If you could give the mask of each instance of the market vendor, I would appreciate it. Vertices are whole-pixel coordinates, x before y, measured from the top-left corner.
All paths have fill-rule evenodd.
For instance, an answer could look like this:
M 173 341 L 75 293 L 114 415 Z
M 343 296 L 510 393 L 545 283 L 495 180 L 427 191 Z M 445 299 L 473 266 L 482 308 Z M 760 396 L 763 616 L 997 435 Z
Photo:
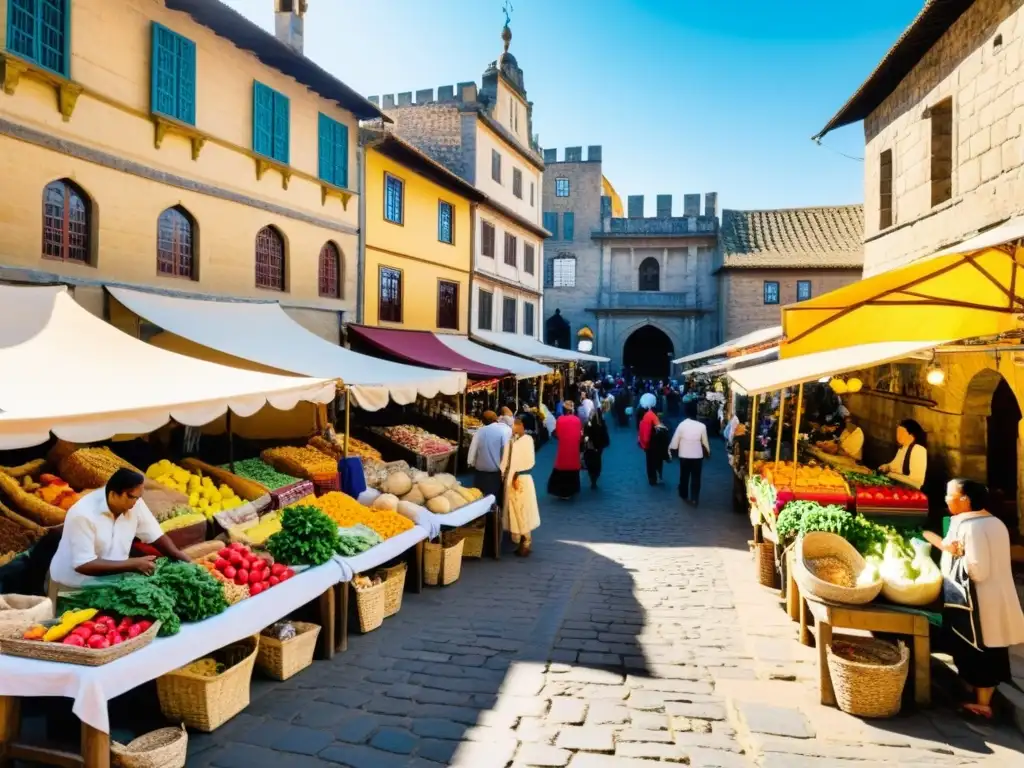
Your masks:
M 847 410 L 844 419 L 843 431 L 838 435 L 834 441 L 818 442 L 817 447 L 827 453 L 849 457 L 859 463 L 863 458 L 864 432 L 857 424 L 851 413 Z
M 879 467 L 879 472 L 904 484 L 920 490 L 924 484 L 928 465 L 928 456 L 926 446 L 926 434 L 920 424 L 912 419 L 905 419 L 899 423 L 896 432 L 896 438 L 899 448 L 892 461 Z
M 119 468 L 108 480 L 105 487 L 86 494 L 67 511 L 61 539 L 50 565 L 49 595 L 55 602 L 58 592 L 85 585 L 96 579 L 132 573 L 152 574 L 155 568 L 155 556 L 129 557 L 132 545 L 136 538 L 170 558 L 190 563 L 190 558 L 179 550 L 169 536 L 165 534 L 142 498 L 145 480 L 143 475 L 131 469 Z

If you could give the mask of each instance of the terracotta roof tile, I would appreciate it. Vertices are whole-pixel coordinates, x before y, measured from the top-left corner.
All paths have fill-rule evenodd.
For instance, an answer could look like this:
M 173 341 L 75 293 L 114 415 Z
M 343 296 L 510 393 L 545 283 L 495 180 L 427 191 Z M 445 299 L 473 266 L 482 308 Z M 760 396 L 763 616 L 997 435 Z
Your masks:
M 863 266 L 863 240 L 864 220 L 863 205 L 744 211 L 724 209 L 721 232 L 722 268 L 814 267 L 821 268 L 854 268 Z

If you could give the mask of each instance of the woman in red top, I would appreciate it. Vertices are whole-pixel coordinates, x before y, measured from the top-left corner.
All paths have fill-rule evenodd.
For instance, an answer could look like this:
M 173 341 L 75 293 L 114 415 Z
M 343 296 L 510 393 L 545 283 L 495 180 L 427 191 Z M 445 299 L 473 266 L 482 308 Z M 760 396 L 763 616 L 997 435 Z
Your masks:
M 650 485 L 656 485 L 660 480 L 663 470 L 664 459 L 668 451 L 663 449 L 656 433 L 661 423 L 652 406 L 643 415 L 640 421 L 638 433 L 638 442 L 645 455 L 647 475 Z
M 557 419 L 554 435 L 558 442 L 554 468 L 548 482 L 547 493 L 566 501 L 580 491 L 582 423 L 575 413 L 572 401 L 565 401 L 563 408 L 565 414 Z

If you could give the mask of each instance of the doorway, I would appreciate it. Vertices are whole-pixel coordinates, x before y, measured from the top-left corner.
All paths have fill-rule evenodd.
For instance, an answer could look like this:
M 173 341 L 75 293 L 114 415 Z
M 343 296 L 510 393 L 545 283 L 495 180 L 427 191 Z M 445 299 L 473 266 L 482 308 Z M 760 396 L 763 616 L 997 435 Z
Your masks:
M 669 377 L 671 362 L 674 356 L 674 348 L 671 340 L 665 332 L 653 325 L 645 325 L 631 333 L 623 346 L 623 363 L 632 374 L 644 378 L 665 379 Z
M 991 511 L 1005 521 L 1012 531 L 1016 526 L 1016 514 L 1018 483 L 1018 426 L 1022 415 L 1015 395 L 1006 380 L 1001 378 L 992 396 L 991 411 L 987 418 L 988 441 L 987 446 L 987 482 L 993 497 L 994 506 L 998 504 L 1001 509 Z

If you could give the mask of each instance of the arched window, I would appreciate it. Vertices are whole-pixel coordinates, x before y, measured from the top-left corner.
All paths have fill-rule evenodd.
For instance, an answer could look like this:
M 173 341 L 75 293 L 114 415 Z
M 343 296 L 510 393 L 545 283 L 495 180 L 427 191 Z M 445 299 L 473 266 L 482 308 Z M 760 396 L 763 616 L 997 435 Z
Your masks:
M 266 226 L 258 232 L 256 240 L 256 287 L 281 291 L 285 291 L 285 250 L 283 237 L 278 230 L 271 226 Z
M 82 189 L 68 179 L 62 179 L 49 183 L 44 190 L 44 221 L 42 258 L 85 264 L 90 262 L 91 223 L 89 199 Z
M 658 261 L 653 257 L 647 257 L 641 264 L 639 268 L 639 291 L 660 291 L 660 266 Z
M 342 298 L 341 290 L 342 274 L 340 250 L 333 242 L 329 241 L 322 246 L 319 256 L 318 278 L 319 288 L 319 295 L 323 297 L 336 298 Z
M 157 266 L 157 274 L 195 280 L 195 257 L 196 229 L 194 219 L 183 207 L 177 206 L 163 210 L 158 219 Z

